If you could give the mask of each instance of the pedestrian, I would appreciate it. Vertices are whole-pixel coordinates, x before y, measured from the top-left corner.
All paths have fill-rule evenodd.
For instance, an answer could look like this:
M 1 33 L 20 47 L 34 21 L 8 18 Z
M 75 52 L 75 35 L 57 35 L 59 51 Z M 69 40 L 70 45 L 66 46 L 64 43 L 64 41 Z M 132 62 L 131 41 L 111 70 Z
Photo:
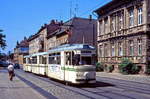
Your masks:
M 11 82 L 12 81 L 14 76 L 15 76 L 14 69 L 14 67 L 12 63 L 10 63 L 8 67 L 9 78 Z

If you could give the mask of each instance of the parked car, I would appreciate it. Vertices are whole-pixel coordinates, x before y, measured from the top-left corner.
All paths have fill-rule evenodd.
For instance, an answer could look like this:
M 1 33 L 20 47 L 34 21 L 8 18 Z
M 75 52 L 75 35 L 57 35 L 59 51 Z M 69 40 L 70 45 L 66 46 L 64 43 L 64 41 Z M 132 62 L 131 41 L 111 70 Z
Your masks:
M 0 67 L 8 67 L 9 64 L 8 63 L 4 61 L 0 61 Z
M 16 69 L 20 69 L 20 65 L 18 64 L 14 64 L 14 68 Z

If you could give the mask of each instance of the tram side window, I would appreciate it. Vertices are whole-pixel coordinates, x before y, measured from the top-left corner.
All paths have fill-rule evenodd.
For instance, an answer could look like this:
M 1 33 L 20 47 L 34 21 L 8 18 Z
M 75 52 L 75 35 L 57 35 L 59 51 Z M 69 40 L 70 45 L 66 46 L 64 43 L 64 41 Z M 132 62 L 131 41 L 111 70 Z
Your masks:
M 66 52 L 66 65 L 71 65 L 72 64 L 71 61 L 71 52 Z
M 49 57 L 49 64 L 60 64 L 61 62 L 60 53 L 55 53 L 57 54 L 50 54 Z
M 43 57 L 42 62 L 42 64 L 47 64 L 47 58 L 45 57 Z
M 29 57 L 27 60 L 30 65 L 31 63 L 31 59 Z
M 56 57 L 56 61 L 57 59 L 56 63 L 59 64 L 61 63 L 61 59 L 60 54 L 59 52 Z
M 26 58 L 23 58 L 23 63 L 26 64 Z
M 46 64 L 47 63 L 46 60 L 47 58 L 43 56 L 39 56 L 39 63 L 42 64 Z
M 37 55 L 36 57 L 32 57 L 32 62 L 33 64 L 37 64 Z

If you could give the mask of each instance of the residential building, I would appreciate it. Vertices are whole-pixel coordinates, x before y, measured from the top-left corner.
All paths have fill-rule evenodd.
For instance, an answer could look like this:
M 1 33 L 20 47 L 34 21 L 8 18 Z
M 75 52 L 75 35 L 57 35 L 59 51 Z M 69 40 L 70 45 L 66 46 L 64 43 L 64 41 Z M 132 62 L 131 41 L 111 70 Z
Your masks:
M 14 47 L 14 60 L 13 58 L 14 63 L 23 64 L 23 56 L 30 54 L 29 53 L 29 44 L 26 38 L 23 39 L 25 40 L 23 40 L 19 43 L 17 45 L 15 49 Z
M 118 70 L 118 66 L 123 58 L 126 58 L 130 60 L 142 68 L 141 72 L 145 72 L 147 66 L 150 65 L 150 34 L 149 36 L 150 30 L 150 0 L 112 0 L 112 1 L 94 11 L 98 14 L 98 33 L 97 40 L 98 46 L 97 44 L 98 50 L 98 61 L 105 64 L 105 66 L 109 66 L 111 65 L 115 67 L 115 71 L 117 72 Z
M 43 24 L 45 25 L 41 27 L 39 31 L 35 34 L 31 36 L 30 35 L 28 42 L 29 40 L 29 54 L 35 54 L 33 53 L 43 52 L 47 50 L 47 45 L 46 47 L 47 43 L 47 38 L 46 38 L 49 33 L 55 31 L 59 25 L 57 21 L 56 23 L 53 19 L 50 24 Z
M 81 44 L 85 43 L 83 44 L 88 44 L 94 46 L 96 46 L 97 40 L 96 41 L 97 31 L 96 32 L 97 28 L 96 20 L 95 20 L 90 17 L 89 19 L 85 18 L 73 17 L 73 18 L 69 20 L 64 23 L 62 23 L 60 27 L 55 31 L 50 33 L 47 37 L 47 46 L 48 50 L 57 46 L 65 44 L 75 44 L 75 43 Z

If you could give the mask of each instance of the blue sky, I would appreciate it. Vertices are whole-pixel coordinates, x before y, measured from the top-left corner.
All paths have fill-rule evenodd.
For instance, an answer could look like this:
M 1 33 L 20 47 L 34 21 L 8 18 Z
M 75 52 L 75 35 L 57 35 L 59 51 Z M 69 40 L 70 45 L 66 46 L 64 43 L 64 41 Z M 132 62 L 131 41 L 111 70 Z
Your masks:
M 73 10 L 74 10 L 77 4 L 77 8 L 76 15 L 79 17 L 83 17 L 87 18 L 89 14 L 91 14 L 93 10 L 111 1 L 112 0 L 0 0 L 0 29 L 2 29 L 5 31 L 2 33 L 6 35 L 7 47 L 5 51 L 2 51 L 6 53 L 9 51 L 13 51 L 17 41 L 19 41 L 23 40 L 24 36 L 28 37 L 33 34 L 35 34 L 38 30 L 43 24 L 48 23 L 53 19 L 66 21 L 70 19 L 70 7 Z M 76 11 L 71 11 L 73 12 L 76 13 L 74 12 Z

